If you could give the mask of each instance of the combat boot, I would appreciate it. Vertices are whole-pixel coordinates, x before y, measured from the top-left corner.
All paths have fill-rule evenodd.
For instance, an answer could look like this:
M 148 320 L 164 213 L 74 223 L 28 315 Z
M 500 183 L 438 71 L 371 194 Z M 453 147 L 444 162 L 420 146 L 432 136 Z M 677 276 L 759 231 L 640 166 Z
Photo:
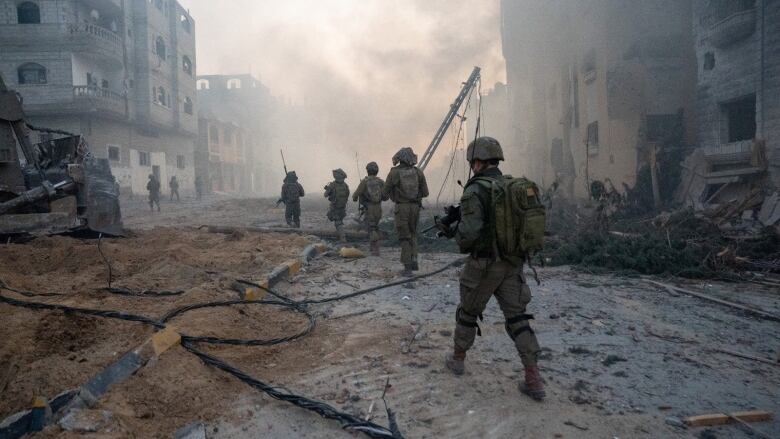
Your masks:
M 372 241 L 370 244 L 370 253 L 374 256 L 380 256 L 380 246 L 378 241 Z
M 544 387 L 543 380 L 539 372 L 538 366 L 529 366 L 525 368 L 525 381 L 520 383 L 519 387 L 520 391 L 537 401 L 541 401 L 547 396 Z
M 404 264 L 404 268 L 401 272 L 401 275 L 405 277 L 412 277 L 413 275 L 413 271 L 412 269 L 413 265 L 411 264 Z
M 411 264 L 412 266 L 412 271 L 419 271 L 419 265 L 417 261 L 416 260 Z
M 454 374 L 459 376 L 464 374 L 465 370 L 465 366 L 464 361 L 465 361 L 466 351 L 462 351 L 457 348 L 454 348 L 453 352 L 446 354 L 445 359 L 445 366 Z

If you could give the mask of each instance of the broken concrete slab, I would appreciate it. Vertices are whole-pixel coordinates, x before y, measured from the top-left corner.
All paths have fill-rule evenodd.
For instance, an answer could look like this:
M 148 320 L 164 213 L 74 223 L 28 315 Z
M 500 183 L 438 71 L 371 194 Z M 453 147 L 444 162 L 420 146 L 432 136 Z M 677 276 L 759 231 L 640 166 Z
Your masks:
M 174 439 L 206 439 L 206 428 L 205 424 L 198 422 L 189 424 L 181 428 L 174 433 Z
M 765 198 L 764 202 L 758 215 L 758 220 L 765 226 L 771 226 L 779 222 L 780 222 L 780 192 L 774 192 L 773 194 Z
M 108 426 L 113 418 L 113 413 L 107 410 L 72 409 L 61 418 L 58 425 L 65 430 L 80 433 L 86 433 L 97 432 Z

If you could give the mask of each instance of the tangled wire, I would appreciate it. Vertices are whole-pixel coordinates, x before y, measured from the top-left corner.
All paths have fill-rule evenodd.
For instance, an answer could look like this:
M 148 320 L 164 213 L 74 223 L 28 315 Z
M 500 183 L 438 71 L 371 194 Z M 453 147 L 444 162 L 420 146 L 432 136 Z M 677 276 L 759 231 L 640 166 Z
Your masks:
M 372 287 L 345 294 L 322 299 L 293 300 L 270 288 L 240 278 L 238 282 L 264 290 L 277 299 L 273 300 L 244 301 L 240 300 L 219 301 L 191 304 L 172 310 L 158 319 L 119 311 L 84 308 L 48 303 L 19 300 L 0 294 L 0 303 L 37 310 L 50 310 L 137 322 L 153 326 L 158 330 L 165 328 L 167 322 L 189 311 L 202 308 L 240 305 L 263 305 L 287 309 L 303 315 L 307 318 L 307 326 L 295 334 L 269 339 L 237 339 L 181 334 L 181 344 L 184 349 L 196 356 L 207 365 L 223 370 L 252 387 L 265 393 L 274 398 L 314 412 L 325 418 L 339 421 L 344 429 L 361 432 L 372 438 L 399 439 L 403 438 L 398 428 L 393 411 L 386 407 L 389 426 L 385 427 L 342 411 L 326 403 L 314 400 L 268 384 L 231 365 L 223 360 L 199 350 L 195 343 L 223 344 L 247 346 L 269 346 L 292 341 L 304 337 L 313 331 L 316 323 L 315 317 L 307 309 L 309 305 L 326 303 L 351 298 L 435 275 L 455 266 L 460 265 L 463 261 L 455 261 L 433 271 L 401 280 Z M 105 291 L 116 294 L 135 296 L 169 296 L 181 294 L 184 291 L 157 291 L 147 290 L 136 292 L 123 288 L 114 288 L 109 286 Z M 35 293 L 12 288 L 0 280 L 0 289 L 14 292 L 28 297 L 39 296 L 61 296 L 61 293 Z M 104 260 L 110 269 L 110 263 L 104 255 Z

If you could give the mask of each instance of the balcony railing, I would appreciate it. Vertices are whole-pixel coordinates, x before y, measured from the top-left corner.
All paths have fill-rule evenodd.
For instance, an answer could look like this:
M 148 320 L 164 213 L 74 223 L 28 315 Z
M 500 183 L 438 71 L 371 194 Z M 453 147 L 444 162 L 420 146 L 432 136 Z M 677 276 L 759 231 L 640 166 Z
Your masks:
M 97 110 L 111 112 L 117 115 L 123 115 L 125 112 L 125 106 L 124 97 L 120 94 L 102 87 L 92 86 L 73 86 L 73 100 L 79 110 L 86 111 L 92 111 Z
M 721 48 L 726 47 L 747 38 L 755 32 L 757 19 L 755 8 L 738 11 L 726 16 L 711 26 L 710 33 L 710 40 L 715 47 Z
M 68 24 L 67 27 L 69 34 L 74 36 L 87 34 L 106 41 L 119 47 L 121 47 L 121 41 L 118 35 L 114 32 L 91 23 L 78 23 L 76 24 Z

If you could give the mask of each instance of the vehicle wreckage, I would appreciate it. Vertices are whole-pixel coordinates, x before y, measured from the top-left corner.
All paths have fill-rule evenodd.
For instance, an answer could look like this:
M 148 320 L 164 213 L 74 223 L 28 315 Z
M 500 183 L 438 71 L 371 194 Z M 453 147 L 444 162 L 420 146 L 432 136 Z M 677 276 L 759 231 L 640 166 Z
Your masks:
M 0 236 L 91 232 L 112 235 L 122 235 L 122 224 L 118 197 L 119 187 L 111 172 L 108 160 L 93 157 L 83 136 L 63 131 L 34 127 L 27 123 L 23 110 L 22 100 L 18 93 L 8 89 L 0 77 Z M 32 144 L 30 137 L 31 130 L 57 135 L 55 139 Z

